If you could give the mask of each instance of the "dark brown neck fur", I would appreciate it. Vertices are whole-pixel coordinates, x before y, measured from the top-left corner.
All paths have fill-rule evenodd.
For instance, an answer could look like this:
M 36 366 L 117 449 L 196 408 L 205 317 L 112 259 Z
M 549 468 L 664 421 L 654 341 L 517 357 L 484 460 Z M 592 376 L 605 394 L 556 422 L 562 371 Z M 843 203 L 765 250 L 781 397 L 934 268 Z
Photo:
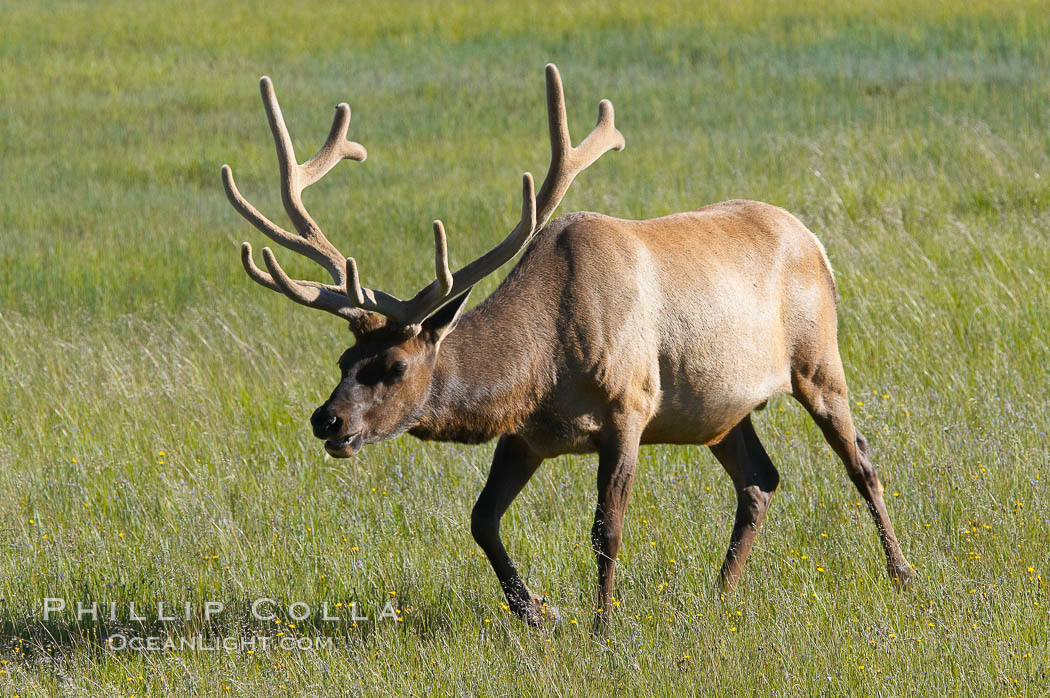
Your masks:
M 553 381 L 548 375 L 554 362 L 553 334 L 543 325 L 542 313 L 529 313 L 529 287 L 526 270 L 527 258 L 519 265 L 496 291 L 476 308 L 462 317 L 457 327 L 445 338 L 440 347 L 429 393 L 411 434 L 423 439 L 467 443 L 481 443 L 507 433 L 514 432 L 542 401 Z

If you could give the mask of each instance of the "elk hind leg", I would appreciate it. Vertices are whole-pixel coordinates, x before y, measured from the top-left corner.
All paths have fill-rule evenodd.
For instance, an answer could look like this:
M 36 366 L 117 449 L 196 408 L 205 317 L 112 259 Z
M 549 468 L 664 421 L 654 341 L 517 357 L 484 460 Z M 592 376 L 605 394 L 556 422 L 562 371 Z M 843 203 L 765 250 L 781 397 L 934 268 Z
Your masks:
M 822 431 L 829 444 L 844 464 L 850 478 L 865 501 L 876 526 L 886 556 L 888 574 L 896 583 L 905 584 L 915 575 L 914 569 L 905 558 L 889 517 L 883 496 L 883 488 L 871 462 L 867 439 L 853 426 L 849 404 L 845 378 L 840 359 L 837 354 L 811 372 L 797 372 L 793 377 L 793 395 L 809 412 Z

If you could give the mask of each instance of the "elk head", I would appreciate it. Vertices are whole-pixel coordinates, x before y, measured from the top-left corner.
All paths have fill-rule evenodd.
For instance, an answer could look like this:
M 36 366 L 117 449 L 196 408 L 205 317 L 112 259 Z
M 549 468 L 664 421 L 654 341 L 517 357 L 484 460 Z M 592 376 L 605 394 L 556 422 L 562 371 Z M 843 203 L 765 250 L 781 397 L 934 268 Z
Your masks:
M 351 110 L 346 103 L 339 104 L 327 141 L 313 158 L 299 165 L 270 78 L 260 79 L 261 94 L 278 155 L 283 206 L 298 234 L 291 234 L 268 219 L 239 193 L 228 165 L 221 167 L 225 195 L 241 216 L 274 241 L 317 262 L 331 275 L 332 284 L 289 278 L 268 247 L 261 250 L 268 273 L 255 266 L 251 245 L 245 241 L 240 249 L 244 269 L 252 280 L 301 304 L 326 311 L 347 320 L 357 342 L 340 357 L 341 380 L 329 398 L 310 418 L 315 436 L 324 440 L 329 455 L 349 458 L 366 443 L 387 439 L 410 429 L 427 399 L 442 340 L 455 328 L 473 285 L 514 257 L 548 220 L 576 176 L 609 149 L 622 150 L 625 140 L 615 127 L 612 103 L 601 100 L 596 128 L 576 148 L 571 145 L 560 74 L 552 63 L 546 66 L 548 120 L 551 142 L 551 165 L 537 197 L 531 173 L 523 174 L 521 216 L 517 224 L 501 243 L 454 273 L 449 270 L 446 234 L 441 220 L 433 221 L 436 278 L 407 301 L 361 285 L 355 259 L 343 255 L 329 242 L 302 203 L 301 193 L 344 159 L 364 161 L 367 155 L 364 146 L 346 139 Z

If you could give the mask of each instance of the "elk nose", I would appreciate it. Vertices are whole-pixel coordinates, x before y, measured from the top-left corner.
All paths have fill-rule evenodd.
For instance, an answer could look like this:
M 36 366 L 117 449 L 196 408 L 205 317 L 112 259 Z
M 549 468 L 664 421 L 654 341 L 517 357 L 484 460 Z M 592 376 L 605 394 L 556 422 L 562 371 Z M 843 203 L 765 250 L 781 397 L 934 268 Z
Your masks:
M 342 425 L 342 419 L 338 416 L 321 407 L 316 410 L 311 417 L 311 423 L 314 435 L 320 439 L 328 439 L 337 434 Z

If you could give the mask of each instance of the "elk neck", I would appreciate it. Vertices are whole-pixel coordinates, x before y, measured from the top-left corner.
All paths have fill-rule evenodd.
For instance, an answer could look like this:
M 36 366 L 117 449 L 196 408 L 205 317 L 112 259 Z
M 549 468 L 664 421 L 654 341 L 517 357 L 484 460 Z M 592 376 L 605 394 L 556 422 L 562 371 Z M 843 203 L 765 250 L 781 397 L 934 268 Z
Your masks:
M 482 443 L 503 434 L 514 432 L 537 407 L 553 382 L 550 369 L 553 363 L 551 333 L 546 331 L 542 319 L 525 311 L 521 302 L 512 302 L 512 289 L 506 283 L 495 293 L 462 317 L 458 325 L 442 342 L 427 398 L 411 434 L 423 439 L 467 443 Z

